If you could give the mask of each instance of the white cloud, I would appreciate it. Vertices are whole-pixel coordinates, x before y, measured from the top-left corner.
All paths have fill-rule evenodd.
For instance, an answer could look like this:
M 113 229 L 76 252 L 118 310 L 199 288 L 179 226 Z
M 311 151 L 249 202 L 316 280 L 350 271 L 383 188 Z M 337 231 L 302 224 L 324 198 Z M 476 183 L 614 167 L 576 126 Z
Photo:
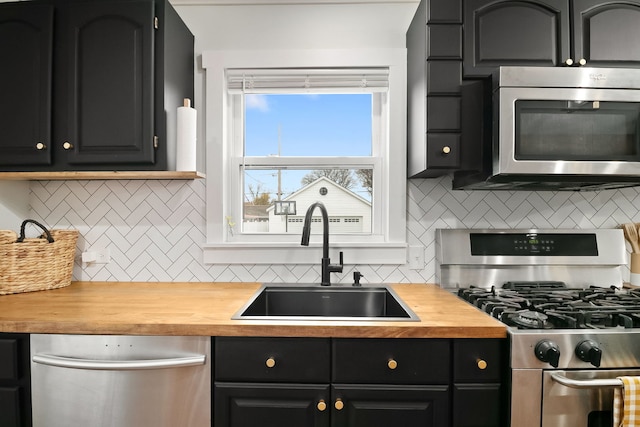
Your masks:
M 245 99 L 246 109 L 256 109 L 263 112 L 269 112 L 269 107 L 267 99 L 264 95 L 258 94 L 246 94 Z

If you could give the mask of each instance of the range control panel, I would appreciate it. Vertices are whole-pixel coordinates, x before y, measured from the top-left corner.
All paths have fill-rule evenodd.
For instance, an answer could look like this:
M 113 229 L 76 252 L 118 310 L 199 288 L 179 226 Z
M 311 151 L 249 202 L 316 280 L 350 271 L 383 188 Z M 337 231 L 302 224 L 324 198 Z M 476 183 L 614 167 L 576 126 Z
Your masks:
M 478 256 L 484 256 L 488 255 L 495 256 L 531 255 L 556 256 L 598 256 L 598 248 L 595 234 L 581 233 L 550 234 L 526 233 L 470 233 L 471 255 Z

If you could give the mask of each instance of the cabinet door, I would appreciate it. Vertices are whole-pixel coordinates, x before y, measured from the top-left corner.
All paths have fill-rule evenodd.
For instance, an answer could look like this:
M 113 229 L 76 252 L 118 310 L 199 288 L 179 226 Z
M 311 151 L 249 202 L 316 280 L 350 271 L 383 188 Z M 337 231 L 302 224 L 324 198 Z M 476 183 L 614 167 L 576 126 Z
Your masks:
M 56 90 L 55 143 L 60 162 L 73 165 L 126 164 L 153 164 L 155 157 L 153 128 L 154 36 L 154 2 L 150 0 L 125 2 L 112 1 L 64 4 L 60 6 L 56 23 L 57 50 L 56 54 L 57 72 Z
M 594 0 L 573 0 L 574 35 L 575 61 L 584 58 L 589 66 L 609 66 L 636 67 L 640 66 L 640 16 L 640 1 L 634 0 L 616 1 Z
M 344 385 L 333 385 L 332 397 L 332 427 L 387 427 L 391 426 L 414 427 L 440 427 L 449 425 L 448 390 L 448 385 L 434 386 L 422 386 L 392 385 L 386 386 Z
M 31 426 L 30 365 L 29 334 L 18 334 L 0 333 L 0 427 L 26 427 Z
M 561 64 L 569 57 L 569 0 L 528 0 L 524 1 L 486 0 L 465 0 L 464 5 L 464 76 L 478 77 L 490 75 L 496 67 L 503 65 L 521 65 L 554 66 Z
M 328 427 L 330 414 L 329 405 L 330 392 L 329 385 L 300 384 L 250 383 L 223 383 L 215 382 L 213 402 L 214 427 L 281 427 L 285 426 L 308 427 Z
M 51 87 L 52 65 L 53 9 L 51 5 L 39 4 L 0 4 L 0 64 L 0 152 L 0 166 L 19 165 L 50 165 L 52 160 L 50 145 L 51 133 Z
M 5 427 L 19 427 L 23 426 L 20 414 L 20 391 L 19 387 L 0 387 L 0 426 Z
M 499 427 L 504 424 L 501 421 L 502 416 L 500 403 L 502 396 L 502 392 L 500 384 L 455 384 L 453 388 L 453 421 L 452 425 L 455 427 Z

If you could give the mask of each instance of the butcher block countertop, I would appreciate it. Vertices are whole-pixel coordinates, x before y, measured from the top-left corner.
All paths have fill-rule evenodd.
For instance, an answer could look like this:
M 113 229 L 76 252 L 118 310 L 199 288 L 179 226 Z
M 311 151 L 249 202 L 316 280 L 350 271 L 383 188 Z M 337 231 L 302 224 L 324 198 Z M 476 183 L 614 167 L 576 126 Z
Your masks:
M 420 321 L 395 322 L 391 321 L 335 321 L 231 320 L 232 315 L 244 305 L 261 285 L 257 283 L 74 282 L 70 286 L 59 289 L 0 296 L 0 332 L 88 334 L 169 335 L 226 336 L 331 337 L 378 338 L 506 338 L 506 326 L 450 293 L 430 284 L 396 284 L 391 287 L 419 317 Z

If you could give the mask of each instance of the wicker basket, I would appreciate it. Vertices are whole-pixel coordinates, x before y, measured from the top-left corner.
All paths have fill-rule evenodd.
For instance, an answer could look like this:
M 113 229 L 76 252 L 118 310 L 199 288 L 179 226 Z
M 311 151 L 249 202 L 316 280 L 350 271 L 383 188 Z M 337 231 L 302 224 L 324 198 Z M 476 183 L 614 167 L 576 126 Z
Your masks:
M 79 234 L 78 230 L 48 230 L 41 224 L 33 220 L 26 220 L 22 223 L 19 238 L 14 231 L 0 230 L 0 295 L 54 289 L 70 285 L 72 276 L 77 239 Z M 25 227 L 27 223 L 32 223 L 43 229 L 44 233 L 40 238 L 25 238 Z

